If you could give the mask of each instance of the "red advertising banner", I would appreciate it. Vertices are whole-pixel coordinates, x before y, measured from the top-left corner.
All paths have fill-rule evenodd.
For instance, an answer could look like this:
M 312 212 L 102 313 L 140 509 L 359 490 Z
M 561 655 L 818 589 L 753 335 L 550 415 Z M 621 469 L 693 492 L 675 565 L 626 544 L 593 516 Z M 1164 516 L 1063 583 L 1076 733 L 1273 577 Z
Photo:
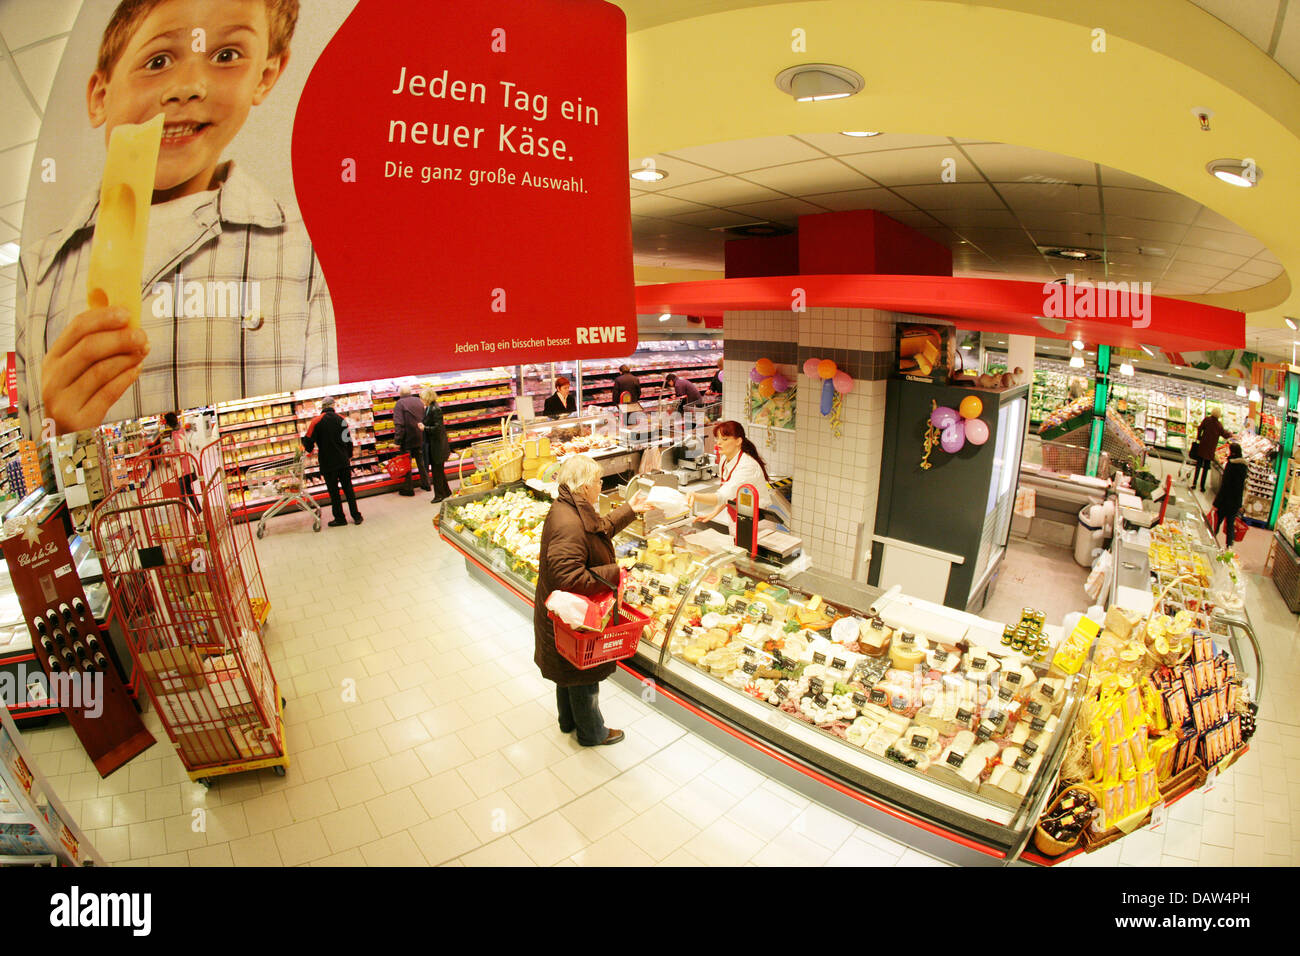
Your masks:
M 59 433 L 228 400 L 374 378 L 632 353 L 636 348 L 627 152 L 626 18 L 607 0 L 319 0 L 293 5 L 83 0 L 51 90 L 33 160 L 24 215 L 15 341 L 17 406 L 30 436 L 51 425 Z
M 337 325 L 340 376 L 347 381 L 387 374 L 630 354 L 636 339 L 627 172 L 626 25 L 623 11 L 602 0 L 542 0 L 468 3 L 446 0 L 409 4 L 363 0 L 320 56 L 300 100 L 293 140 L 294 177 L 300 205 L 330 285 Z

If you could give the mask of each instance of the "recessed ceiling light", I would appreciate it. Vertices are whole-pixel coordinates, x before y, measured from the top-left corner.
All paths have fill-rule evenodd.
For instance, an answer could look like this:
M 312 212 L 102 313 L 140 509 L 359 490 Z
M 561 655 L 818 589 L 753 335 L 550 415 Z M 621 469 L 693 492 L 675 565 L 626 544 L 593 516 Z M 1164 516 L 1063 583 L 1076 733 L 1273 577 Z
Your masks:
M 1154 357 L 1155 353 L 1151 349 L 1144 345 L 1139 346 L 1150 356 Z
M 1207 172 L 1224 182 L 1238 187 L 1247 188 L 1254 187 L 1262 176 L 1262 170 L 1250 160 L 1234 159 L 1219 159 L 1206 164 Z
M 815 102 L 846 98 L 859 92 L 866 86 L 863 77 L 855 71 L 841 66 L 822 63 L 797 65 L 782 71 L 774 78 L 778 88 L 794 97 L 799 102 Z
M 1134 376 L 1134 368 L 1131 364 L 1123 363 L 1120 367 L 1120 374 L 1126 376 Z
M 841 135 L 853 137 L 872 137 L 880 135 L 880 131 L 842 131 Z
M 0 244 L 0 267 L 6 267 L 19 261 L 19 247 L 18 243 L 13 241 Z
M 1071 367 L 1080 368 L 1084 366 L 1084 359 L 1080 356 L 1076 355 L 1071 357 L 1069 364 Z
M 1073 347 L 1077 350 L 1084 350 L 1085 343 L 1079 338 L 1075 338 L 1072 343 Z
M 659 321 L 662 322 L 668 321 L 672 317 L 672 313 L 664 313 L 659 316 Z
M 638 168 L 630 172 L 630 176 L 635 180 L 643 182 L 657 182 L 666 178 L 668 174 L 663 170 L 656 168 Z

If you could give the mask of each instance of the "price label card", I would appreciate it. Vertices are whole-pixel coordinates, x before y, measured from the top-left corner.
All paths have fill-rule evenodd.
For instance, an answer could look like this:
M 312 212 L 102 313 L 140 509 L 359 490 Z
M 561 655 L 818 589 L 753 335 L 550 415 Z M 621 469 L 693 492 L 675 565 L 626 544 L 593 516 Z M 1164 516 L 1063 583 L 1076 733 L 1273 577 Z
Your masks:
M 1004 685 L 999 687 L 998 694 L 999 699 L 1005 701 L 1009 701 L 1013 698 L 1014 692 L 1011 687 Z
M 757 658 L 757 649 L 751 645 L 746 644 L 742 646 L 742 654 L 747 657 L 753 658 Z
M 970 660 L 969 666 L 972 671 L 984 671 L 987 666 L 987 660 L 977 657 Z
M 976 739 L 982 741 L 990 739 L 992 735 L 992 731 L 987 725 L 981 724 L 981 726 L 976 729 Z
M 1148 824 L 1148 829 L 1154 831 L 1159 831 L 1165 822 L 1167 814 L 1167 804 L 1162 801 L 1152 807 L 1150 824 Z
M 1022 756 L 1017 758 L 1014 763 L 1014 768 L 1019 772 L 1024 773 L 1028 771 L 1030 764 L 1030 759 Z
M 934 659 L 937 664 L 942 664 L 946 662 L 950 655 L 948 651 L 944 650 L 937 650 L 934 654 Z
M 758 664 L 754 661 L 745 661 L 742 666 L 743 671 L 747 674 L 751 676 L 755 674 L 758 668 Z
M 789 691 L 788 686 L 783 682 L 776 685 L 775 692 L 777 697 L 784 700 L 788 697 Z
M 1033 717 L 1030 723 L 1031 729 L 1035 732 L 1040 732 L 1045 728 L 1046 724 L 1045 720 L 1040 717 Z
M 950 765 L 956 768 L 960 768 L 964 762 L 965 758 L 965 755 L 954 751 L 955 752 L 950 752 L 946 762 Z
M 973 716 L 971 711 L 963 708 L 959 708 L 956 713 L 956 719 L 958 723 L 969 724 Z
M 832 659 L 831 664 L 831 668 L 838 670 L 845 670 L 847 666 L 846 661 L 837 657 Z
M 929 739 L 925 735 L 919 734 L 913 734 L 910 743 L 914 749 L 923 750 L 929 745 Z
M 818 651 L 813 653 L 813 662 L 818 665 L 825 666 L 827 662 L 827 655 L 823 652 Z
M 1004 676 L 1004 681 L 1010 684 L 1020 684 L 1024 676 L 1018 671 L 1009 671 Z
M 903 633 L 900 639 L 902 644 L 911 645 L 915 643 L 915 635 L 911 633 Z
M 1209 792 L 1213 790 L 1217 782 L 1218 768 L 1214 767 L 1207 773 L 1206 780 L 1203 789 L 1205 792 Z
M 820 678 L 812 678 L 810 681 L 810 688 L 814 695 L 818 695 L 822 693 L 824 685 Z
M 873 688 L 870 692 L 870 703 L 882 706 L 887 705 L 888 699 L 886 692 L 880 689 Z
M 675 590 L 678 595 L 685 595 L 688 590 L 689 586 L 688 582 L 684 581 L 680 581 L 677 585 Z
M 1036 753 L 1039 748 L 1038 742 L 1028 740 L 1023 743 L 1021 748 L 1023 752 L 1031 757 Z
M 1049 683 L 1045 683 L 1041 685 L 1041 692 L 1044 697 L 1051 699 L 1054 697 L 1055 689 L 1053 685 Z
M 854 692 L 851 696 L 852 701 L 855 706 L 860 708 L 865 706 L 867 703 L 867 697 L 863 694 L 859 692 Z
M 1042 704 L 1037 701 L 1030 701 L 1026 708 L 1029 714 L 1033 716 L 1037 716 L 1041 715 L 1042 709 Z

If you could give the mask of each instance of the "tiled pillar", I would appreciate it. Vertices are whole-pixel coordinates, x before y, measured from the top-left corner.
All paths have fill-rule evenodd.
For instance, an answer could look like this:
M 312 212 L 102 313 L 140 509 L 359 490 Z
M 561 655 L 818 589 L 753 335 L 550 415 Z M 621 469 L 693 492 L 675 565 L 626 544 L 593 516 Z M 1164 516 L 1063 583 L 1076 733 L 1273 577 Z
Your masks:
M 812 309 L 805 312 L 728 312 L 725 319 L 724 416 L 743 422 L 774 473 L 794 475 L 794 532 L 800 536 L 817 569 L 865 581 L 864 556 L 870 555 L 870 537 L 874 528 L 885 405 L 885 381 L 893 366 L 895 315 L 874 310 Z M 745 382 L 755 360 L 770 357 L 798 387 L 796 433 L 774 431 L 769 445 L 766 429 L 748 426 L 744 405 Z M 803 362 L 810 357 L 832 360 L 855 379 L 855 389 L 843 397 L 841 437 L 833 437 L 830 417 L 820 415 L 821 381 L 802 375 Z

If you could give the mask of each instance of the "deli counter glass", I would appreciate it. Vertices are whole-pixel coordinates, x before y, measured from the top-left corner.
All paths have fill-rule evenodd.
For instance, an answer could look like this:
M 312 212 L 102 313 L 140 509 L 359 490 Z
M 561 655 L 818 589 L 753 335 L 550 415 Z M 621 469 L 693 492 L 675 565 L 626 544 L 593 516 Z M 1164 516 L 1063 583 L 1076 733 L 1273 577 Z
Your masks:
M 1060 633 L 1027 610 L 1020 624 L 1008 628 L 964 612 L 809 570 L 782 578 L 779 567 L 752 560 L 745 552 L 702 546 L 698 525 L 653 529 L 645 539 L 625 531 L 614 540 L 626 573 L 622 600 L 651 618 L 635 657 L 624 663 L 732 726 L 744 738 L 766 745 L 927 827 L 1014 858 L 1029 839 L 1065 753 L 1088 674 L 1048 673 L 1049 642 Z M 481 570 L 480 581 L 506 587 L 531 604 L 546 501 L 519 486 L 448 501 L 439 532 Z

